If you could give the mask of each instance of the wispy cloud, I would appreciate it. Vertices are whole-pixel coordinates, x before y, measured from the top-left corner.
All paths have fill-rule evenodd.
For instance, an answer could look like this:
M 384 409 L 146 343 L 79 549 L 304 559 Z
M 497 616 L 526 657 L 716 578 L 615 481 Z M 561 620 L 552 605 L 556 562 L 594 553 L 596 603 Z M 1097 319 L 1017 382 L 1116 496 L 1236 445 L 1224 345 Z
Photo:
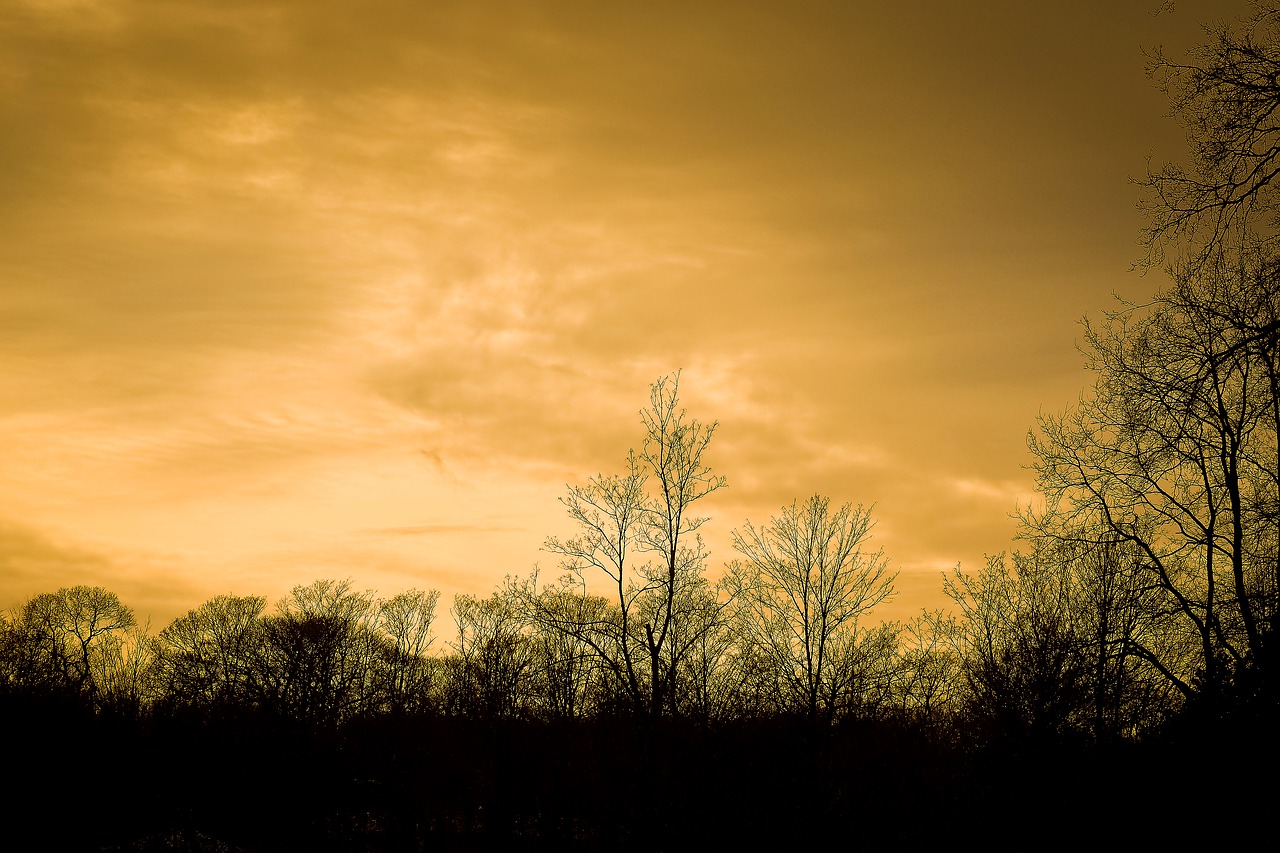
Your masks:
M 1004 547 L 1010 506 L 1027 492 L 1022 437 L 1040 407 L 1071 399 L 1080 383 L 1073 321 L 1124 285 L 1136 223 L 1125 177 L 1140 167 L 1162 107 L 1146 86 L 1135 45 L 1194 30 L 1194 22 L 1117 7 L 1094 15 L 1024 4 L 814 4 L 785 10 L 722 4 L 382 2 L 363 7 L 319 0 L 250 3 L 23 0 L 0 10 L 0 442 L 7 449 L 0 498 L 15 520 L 7 576 L 129 578 L 131 554 L 177 596 L 284 589 L 317 573 L 370 574 L 369 587 L 449 585 L 474 592 L 539 560 L 538 544 L 563 524 L 562 487 L 616 467 L 641 438 L 638 414 L 652 380 L 680 368 L 689 413 L 721 423 L 712 458 L 731 488 L 714 496 L 716 555 L 728 557 L 728 530 L 814 492 L 877 506 L 877 535 L 900 566 L 936 566 Z
M 506 525 L 464 524 L 458 525 L 434 525 L 428 524 L 402 527 L 374 528 L 368 532 L 380 535 L 401 536 L 430 536 L 460 534 L 478 534 L 516 531 L 522 529 L 516 526 Z

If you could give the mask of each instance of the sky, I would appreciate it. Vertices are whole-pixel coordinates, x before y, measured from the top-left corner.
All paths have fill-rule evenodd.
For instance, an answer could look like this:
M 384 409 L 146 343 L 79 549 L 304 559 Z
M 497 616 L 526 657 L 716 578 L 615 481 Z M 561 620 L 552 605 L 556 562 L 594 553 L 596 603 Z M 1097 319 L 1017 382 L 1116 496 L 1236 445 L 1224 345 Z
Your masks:
M 814 494 L 874 507 L 874 540 L 898 572 L 898 596 L 876 612 L 893 619 L 943 605 L 942 572 L 1015 547 L 1012 511 L 1034 497 L 1025 437 L 1040 413 L 1060 412 L 1085 389 L 1079 320 L 1161 288 L 1163 274 L 1137 272 L 1140 190 L 1129 180 L 1186 150 L 1163 96 L 1144 75 L 1144 46 L 1180 55 L 1203 39 L 1200 23 L 1243 15 L 1243 2 L 1127 1 L 564 2 L 253 0 L 2 0 L 0 17 L 0 610 L 68 584 L 104 585 L 157 627 L 222 592 L 278 598 L 294 585 L 335 577 L 388 596 L 412 587 L 486 596 L 506 575 L 557 574 L 544 540 L 575 532 L 558 498 L 597 473 L 620 473 L 627 450 L 639 445 L 650 383 L 679 369 L 681 399 L 691 417 L 719 424 L 706 458 L 729 486 L 703 501 L 712 577 L 732 558 L 731 531 Z

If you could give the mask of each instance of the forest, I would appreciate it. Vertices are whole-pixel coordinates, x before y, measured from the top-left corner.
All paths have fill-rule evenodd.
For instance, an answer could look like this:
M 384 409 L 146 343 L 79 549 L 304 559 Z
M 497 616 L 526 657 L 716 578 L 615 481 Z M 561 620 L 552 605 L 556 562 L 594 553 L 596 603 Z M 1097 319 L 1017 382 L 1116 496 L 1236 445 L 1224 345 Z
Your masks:
M 1032 423 L 1027 444 L 1038 500 L 1018 510 L 1019 537 L 1006 552 L 944 575 L 949 607 L 902 622 L 874 622 L 874 608 L 895 591 L 891 559 L 874 546 L 872 510 L 821 495 L 805 496 L 733 532 L 734 560 L 714 567 L 699 536 L 701 500 L 727 484 L 704 460 L 718 427 L 681 406 L 679 372 L 655 380 L 640 414 L 637 443 L 614 471 L 566 488 L 564 533 L 545 542 L 557 565 L 445 603 L 437 591 L 412 589 L 384 597 L 333 577 L 302 583 L 275 603 L 254 595 L 219 595 L 155 631 L 106 587 L 80 585 L 38 594 L 0 618 L 0 719 L 5 729 L 10 821 L 48 838 L 52 848 L 127 851 L 171 850 L 686 849 L 697 846 L 1015 844 L 1214 842 L 1267 838 L 1274 808 L 1280 579 L 1280 203 L 1274 180 L 1280 172 L 1280 11 L 1265 3 L 1245 28 L 1218 27 L 1186 63 L 1153 52 L 1149 71 L 1189 137 L 1189 162 L 1152 168 L 1144 178 L 1143 268 L 1168 279 L 1153 297 L 1084 322 L 1082 350 L 1093 381 L 1077 401 Z

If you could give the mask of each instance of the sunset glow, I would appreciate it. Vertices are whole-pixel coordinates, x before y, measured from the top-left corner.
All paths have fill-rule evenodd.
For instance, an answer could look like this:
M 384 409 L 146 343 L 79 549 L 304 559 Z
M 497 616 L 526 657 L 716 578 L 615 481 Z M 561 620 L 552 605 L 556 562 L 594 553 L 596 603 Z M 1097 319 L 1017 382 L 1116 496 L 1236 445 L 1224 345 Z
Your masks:
M 732 555 L 730 531 L 816 493 L 875 507 L 875 538 L 898 574 L 898 597 L 875 612 L 893 619 L 943 604 L 940 571 L 1015 547 L 1009 513 L 1033 496 L 1024 436 L 1038 414 L 1071 404 L 1088 380 L 1076 348 L 1080 317 L 1110 309 L 1113 292 L 1140 301 L 1165 283 L 1163 274 L 1131 272 L 1141 220 L 1129 178 L 1184 151 L 1164 98 L 1143 76 L 1143 45 L 1179 52 L 1202 38 L 1199 22 L 1236 14 L 1239 3 L 1189 2 L 1156 16 L 1159 3 L 887 2 L 763 4 L 378 2 L 17 2 L 0 8 L 0 536 L 0 609 L 61 585 L 100 584 L 160 626 L 218 593 L 277 596 L 321 576 L 390 594 L 412 587 L 485 595 L 505 576 L 555 568 L 543 540 L 570 532 L 560 499 L 566 485 L 617 469 L 642 434 L 638 415 L 653 380 L 681 369 L 680 395 L 691 416 L 720 424 L 708 455 L 729 486 L 706 499 L 712 577 Z

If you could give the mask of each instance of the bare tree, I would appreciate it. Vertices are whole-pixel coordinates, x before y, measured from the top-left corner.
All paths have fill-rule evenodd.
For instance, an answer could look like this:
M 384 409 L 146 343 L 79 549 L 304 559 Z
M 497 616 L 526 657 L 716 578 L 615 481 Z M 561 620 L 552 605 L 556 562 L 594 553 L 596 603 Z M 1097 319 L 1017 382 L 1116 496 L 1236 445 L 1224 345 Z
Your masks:
M 1163 596 L 1150 607 L 1163 621 L 1159 645 L 1135 644 L 1134 651 L 1153 665 L 1186 697 L 1218 695 L 1226 684 L 1248 672 L 1270 679 L 1267 647 L 1280 619 L 1280 392 L 1276 317 L 1280 304 L 1280 268 L 1261 253 L 1247 253 L 1182 270 L 1171 287 L 1146 306 L 1128 306 L 1099 326 L 1086 325 L 1089 365 L 1097 378 L 1091 393 L 1063 415 L 1043 417 L 1029 441 L 1045 509 L 1025 516 L 1029 527 L 1060 538 L 1078 537 L 1083 530 L 1095 542 L 1114 541 L 1138 553 L 1145 583 Z
M 956 712 L 961 693 L 960 661 L 953 640 L 959 624 L 953 614 L 939 610 L 925 610 L 904 626 L 900 635 L 898 672 L 902 673 L 897 692 L 899 707 L 906 717 L 931 728 L 939 727 Z
M 971 710 L 988 736 L 1003 739 L 1047 740 L 1057 738 L 1077 727 L 1085 705 L 1087 665 L 1080 636 L 1079 614 L 1072 606 L 1070 576 L 1064 565 L 1015 552 L 1011 560 L 1003 554 L 989 558 L 986 565 L 976 572 L 957 571 L 945 577 L 945 590 L 963 614 L 954 638 L 966 678 Z
M 702 459 L 717 427 L 689 417 L 679 403 L 679 373 L 658 379 L 651 387 L 649 406 L 640 413 L 646 433 L 640 451 L 628 453 L 625 474 L 593 477 L 585 486 L 570 486 L 562 502 L 580 532 L 574 538 L 549 538 L 546 549 L 563 557 L 562 565 L 586 596 L 589 582 L 607 581 L 614 605 L 607 611 L 594 613 L 590 622 L 576 625 L 550 621 L 589 642 L 639 713 L 651 717 L 674 712 L 677 704 L 673 691 L 690 635 L 690 620 L 703 618 L 686 607 L 705 570 L 706 550 L 698 531 L 707 519 L 693 515 L 694 504 L 727 484 L 724 478 L 714 474 Z
M 98 705 L 100 686 L 98 678 L 103 671 L 105 657 L 114 653 L 121 633 L 136 625 L 133 611 L 119 601 L 118 595 L 102 588 L 81 585 L 35 596 L 22 607 L 14 620 L 13 629 L 22 640 L 28 662 L 24 665 L 25 677 L 52 687 L 63 687 L 85 695 L 93 705 Z
M 1161 262 L 1167 247 L 1181 243 L 1189 250 L 1187 260 L 1194 264 L 1226 248 L 1273 242 L 1280 234 L 1280 196 L 1276 196 L 1276 180 L 1280 170 L 1280 10 L 1274 0 L 1262 0 L 1239 29 L 1221 21 L 1205 27 L 1209 39 L 1182 62 L 1157 49 L 1149 55 L 1148 74 L 1169 97 L 1173 117 L 1185 128 L 1191 161 L 1185 166 L 1169 163 L 1151 169 L 1141 183 L 1149 195 L 1142 206 L 1148 222 L 1142 237 L 1149 251 L 1145 263 Z
M 528 599 L 539 622 L 549 628 L 573 634 L 591 647 L 638 711 L 647 708 L 644 663 L 634 632 L 635 600 L 640 596 L 632 565 L 640 519 L 646 507 L 645 478 L 633 453 L 628 455 L 626 475 L 595 476 L 584 486 L 571 486 L 562 501 L 579 533 L 570 539 L 550 538 L 544 547 L 563 558 L 562 566 L 570 573 L 560 582 L 561 595 L 546 600 L 532 594 Z M 588 580 L 594 581 L 596 574 L 603 575 L 613 594 L 612 602 L 589 595 Z M 574 607 L 563 606 L 569 598 L 577 601 Z
M 525 629 L 525 623 L 511 599 L 499 591 L 484 599 L 468 595 L 456 596 L 452 610 L 457 628 L 456 655 L 446 662 L 445 709 L 452 713 L 486 719 L 522 717 L 529 713 L 534 693 L 533 685 L 536 661 L 536 647 Z
M 608 680 L 613 688 L 619 683 L 605 669 L 605 658 L 601 647 L 613 649 L 611 638 L 617 635 L 616 609 L 603 597 L 585 594 L 570 578 L 564 578 L 558 583 L 539 588 L 537 570 L 526 580 L 510 582 L 509 593 L 532 629 L 532 638 L 538 651 L 541 674 L 541 698 L 543 715 L 553 719 L 573 719 L 600 708 L 602 679 Z M 609 630 L 601 630 L 600 625 L 610 625 Z
M 98 671 L 93 679 L 99 686 L 100 700 L 103 706 L 123 715 L 137 717 L 156 695 L 155 684 L 150 678 L 157 651 L 156 638 L 151 635 L 151 624 L 149 620 L 145 623 L 136 624 L 113 635 L 97 662 Z
M 676 689 L 674 693 L 681 715 L 704 722 L 726 719 L 735 715 L 739 700 L 735 648 L 738 637 L 734 627 L 733 614 L 737 606 L 724 583 L 713 584 L 701 577 L 697 583 L 689 585 L 682 593 L 683 600 L 678 603 L 680 617 L 675 623 L 677 629 L 670 644 L 671 656 L 676 662 Z
M 969 710 L 988 733 L 1003 738 L 1051 739 L 1073 736 L 1104 742 L 1140 734 L 1163 722 L 1175 707 L 1171 686 L 1147 657 L 1159 649 L 1168 661 L 1173 653 L 1163 646 L 1170 638 L 1163 634 L 1160 591 L 1145 577 L 1142 552 L 1131 543 L 1114 539 L 1092 541 L 1079 529 L 1069 536 L 1062 530 L 1048 536 L 1032 531 L 1024 533 L 1033 549 L 992 558 L 977 572 L 956 571 L 945 578 L 944 591 L 958 605 L 962 618 L 951 623 L 950 639 L 965 678 Z
M 295 587 L 277 605 L 277 613 L 262 620 L 263 637 L 257 673 L 264 701 L 278 713 L 315 729 L 330 729 L 360 713 L 379 707 L 377 663 L 386 657 L 388 642 L 375 631 L 373 595 L 353 590 L 349 581 L 322 580 Z
M 431 630 L 440 593 L 436 590 L 424 591 L 412 589 L 377 603 L 377 625 L 390 642 L 386 663 L 389 700 L 394 710 L 417 710 L 426 703 L 429 686 L 431 662 L 427 655 L 433 640 Z
M 727 580 L 747 622 L 748 636 L 766 655 L 791 706 L 812 720 L 831 719 L 846 699 L 858 674 L 858 619 L 893 593 L 893 575 L 881 550 L 870 551 L 867 544 L 872 526 L 870 510 L 845 504 L 832 513 L 828 497 L 814 495 L 801 507 L 793 502 L 761 529 L 748 522 L 743 530 L 733 532 L 733 543 L 744 559 L 731 563 Z
M 175 620 L 160 632 L 156 640 L 156 652 L 152 676 L 162 696 L 175 704 L 211 707 L 247 707 L 256 701 L 255 662 L 261 640 L 260 621 L 267 600 L 260 596 L 219 595 Z

